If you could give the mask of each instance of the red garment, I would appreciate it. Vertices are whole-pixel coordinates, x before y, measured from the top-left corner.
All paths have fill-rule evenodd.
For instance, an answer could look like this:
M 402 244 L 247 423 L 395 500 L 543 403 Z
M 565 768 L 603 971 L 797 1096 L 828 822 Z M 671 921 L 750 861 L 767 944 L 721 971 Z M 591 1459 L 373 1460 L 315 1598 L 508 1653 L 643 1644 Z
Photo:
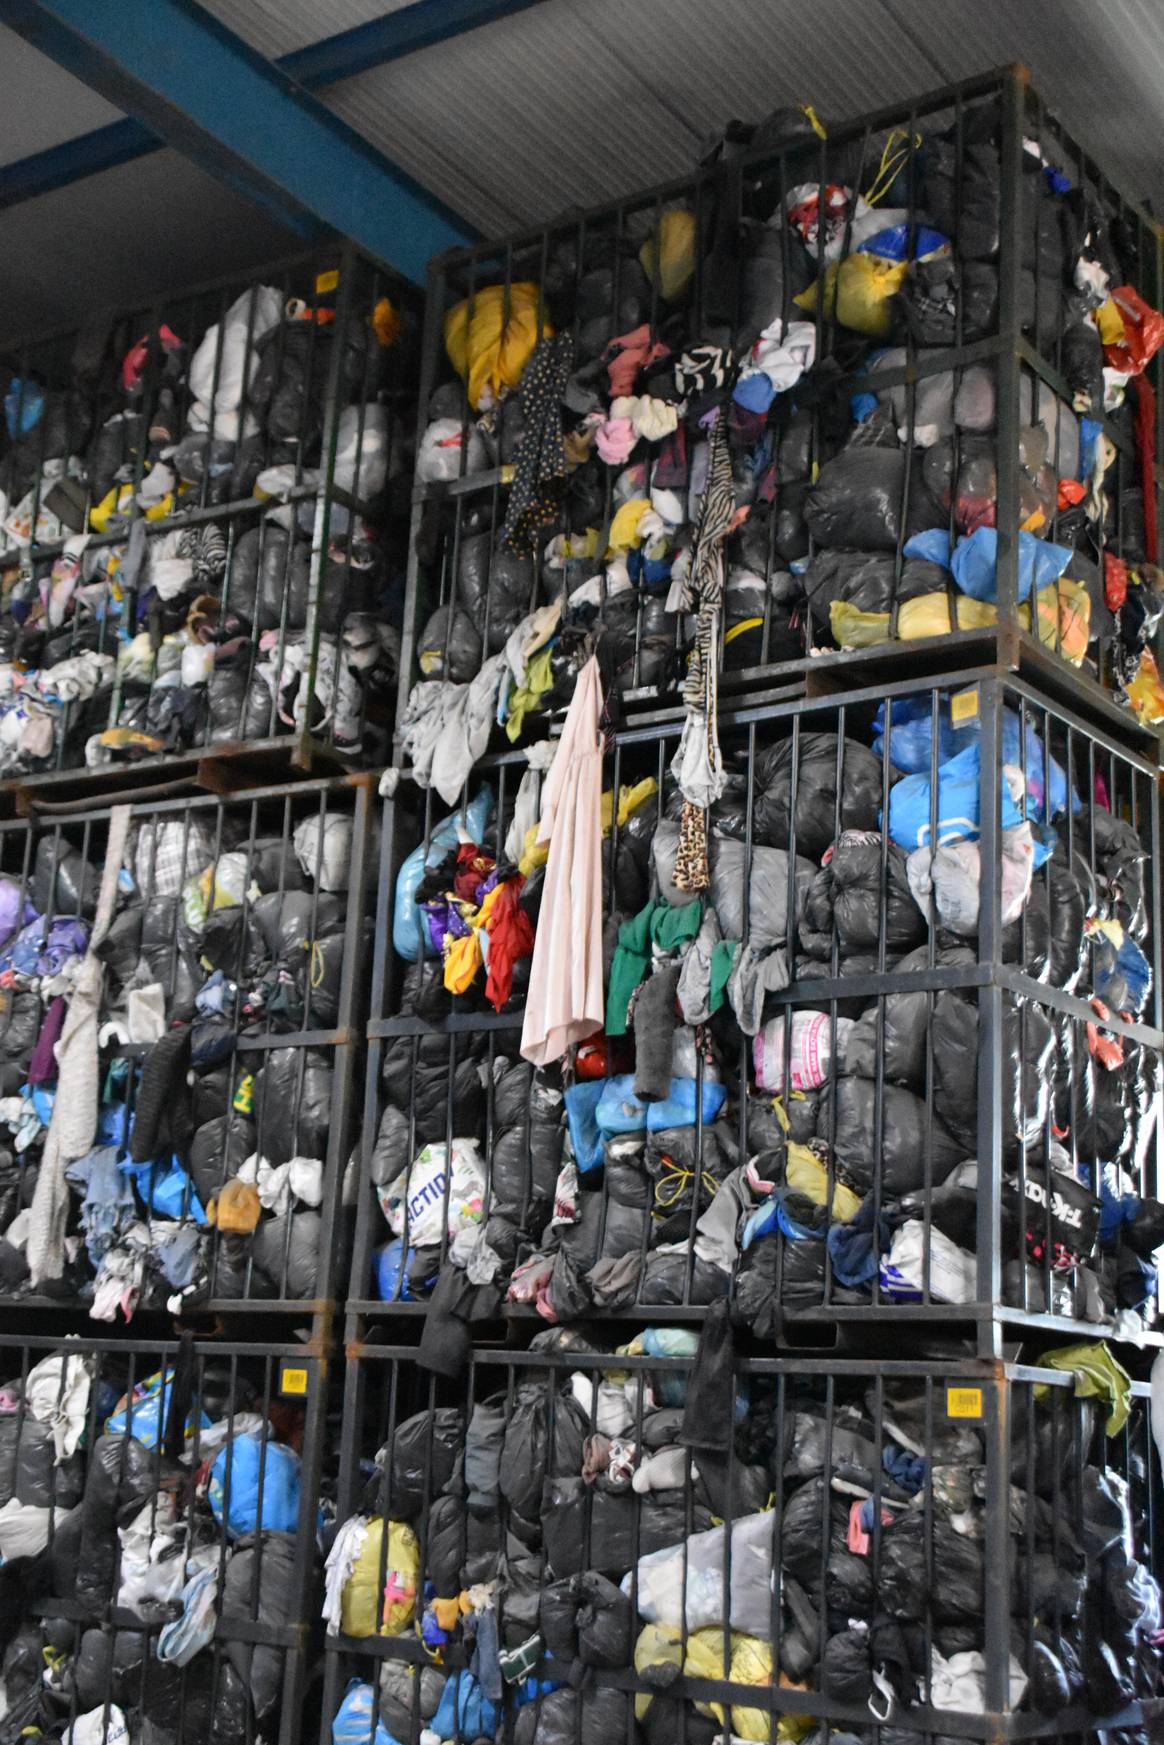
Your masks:
M 127 392 L 132 392 L 138 385 L 145 371 L 149 354 L 150 336 L 146 335 L 137 341 L 124 356 L 121 370 L 123 386 Z M 182 342 L 167 325 L 162 324 L 157 331 L 157 336 L 167 354 L 181 348 Z
M 503 883 L 493 905 L 487 929 L 489 944 L 486 995 L 496 1011 L 500 1011 L 511 996 L 514 964 L 533 953 L 535 934 L 529 918 L 519 901 L 525 879 L 520 875 Z
M 643 324 L 637 328 L 612 340 L 606 348 L 602 358 L 607 366 L 611 397 L 632 395 L 635 381 L 640 371 L 669 354 L 669 348 L 660 342 L 652 342 L 650 324 Z
M 460 844 L 457 853 L 457 865 L 453 883 L 454 894 L 460 899 L 474 903 L 478 902 L 478 891 L 495 867 L 495 860 L 473 843 Z
M 1077 480 L 1063 478 L 1058 481 L 1058 508 L 1061 512 L 1080 503 L 1086 494 L 1086 488 L 1082 482 Z
M 1156 563 L 1158 559 L 1157 501 L 1154 472 L 1157 455 L 1156 424 L 1156 398 L 1154 390 L 1146 376 L 1140 375 L 1135 380 L 1136 405 L 1134 430 L 1143 499 L 1143 513 L 1145 540 L 1145 554 L 1149 562 Z

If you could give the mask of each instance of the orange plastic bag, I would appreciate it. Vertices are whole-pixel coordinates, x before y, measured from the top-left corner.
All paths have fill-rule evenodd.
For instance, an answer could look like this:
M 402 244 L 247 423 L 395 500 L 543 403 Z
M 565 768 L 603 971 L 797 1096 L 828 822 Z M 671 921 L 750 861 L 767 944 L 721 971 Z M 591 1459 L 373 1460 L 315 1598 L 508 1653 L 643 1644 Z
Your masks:
M 1122 286 L 1113 290 L 1108 301 L 1101 311 L 1100 330 L 1105 342 L 1103 347 L 1106 362 L 1111 367 L 1127 375 L 1139 376 L 1164 341 L 1164 315 L 1150 307 L 1132 286 Z

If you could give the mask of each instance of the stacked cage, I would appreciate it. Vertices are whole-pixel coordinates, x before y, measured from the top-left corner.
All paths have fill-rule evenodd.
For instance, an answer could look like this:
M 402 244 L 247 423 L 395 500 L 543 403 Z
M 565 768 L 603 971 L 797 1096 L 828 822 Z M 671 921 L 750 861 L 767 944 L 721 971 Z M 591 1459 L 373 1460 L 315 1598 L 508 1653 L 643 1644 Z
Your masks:
M 349 1309 L 339 1529 L 329 1551 L 324 1736 L 339 1745 L 519 1736 L 523 1745 L 604 1737 L 877 1742 L 1124 1733 L 1139 1742 L 1159 1714 L 1156 1500 L 1161 1472 L 1144 1402 L 1158 1303 L 1161 1018 L 1156 635 L 1164 589 L 1157 563 L 1160 238 L 1050 119 L 1020 73 L 1007 72 L 835 130 L 799 110 L 727 132 L 685 183 L 436 263 L 430 286 L 395 768 L 387 779 Z M 579 1025 L 562 1060 L 538 1045 L 549 974 Z M 553 863 L 571 832 L 588 856 L 576 878 Z
M 382 762 L 393 712 L 401 621 L 413 396 L 410 293 L 368 260 L 340 253 L 275 265 L 252 279 L 200 287 L 64 334 L 10 347 L 0 362 L 6 396 L 0 460 L 0 572 L 1 778 L 34 782 L 66 770 L 109 771 L 111 786 L 126 780 L 126 766 L 228 750 L 258 778 L 275 779 L 288 764 Z
M 320 1356 L 294 1343 L 216 1339 L 23 1336 L 0 1334 L 0 1478 L 5 1597 L 5 1736 L 99 1740 L 291 1741 L 299 1737 L 304 1706 L 311 1701 L 307 1624 L 317 1607 L 316 1536 L 326 1378 Z
M 8 1599 L 4 1622 L 5 1738 L 33 1728 L 73 1740 L 297 1740 L 318 1690 L 319 1534 L 333 1496 L 337 1425 L 328 1418 L 332 1304 L 342 1288 L 341 1188 L 353 1131 L 364 973 L 373 933 L 364 880 L 375 816 L 371 777 L 350 775 L 192 798 L 77 802 L 0 825 L 3 1007 L 0 1204 L 3 1315 L 0 1536 Z

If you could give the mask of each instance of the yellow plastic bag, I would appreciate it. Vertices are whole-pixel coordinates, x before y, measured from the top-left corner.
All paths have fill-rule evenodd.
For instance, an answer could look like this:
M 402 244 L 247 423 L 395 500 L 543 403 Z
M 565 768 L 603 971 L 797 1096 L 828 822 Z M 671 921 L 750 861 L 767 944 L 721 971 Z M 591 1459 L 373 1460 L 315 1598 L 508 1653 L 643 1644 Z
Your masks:
M 802 1738 L 812 1725 L 810 1717 L 736 1705 L 731 1709 L 731 1729 L 734 1736 L 746 1740 L 766 1743 L 773 1739 L 782 1742 L 795 1742 Z M 729 1677 L 733 1683 L 770 1686 L 772 1681 L 773 1656 L 771 1646 L 768 1642 L 742 1634 L 734 1636 Z M 779 1688 L 801 1690 L 809 1688 L 780 1673 L 777 1681 Z
M 650 1668 L 665 1666 L 681 1667 L 682 1662 L 682 1637 L 678 1628 L 649 1622 L 641 1630 L 636 1640 L 634 1655 L 635 1671 L 641 1674 Z M 650 1692 L 641 1692 L 635 1695 L 635 1716 L 640 1723 L 648 1712 L 652 1699 Z
M 1084 660 L 1089 640 L 1091 601 L 1085 586 L 1065 575 L 1037 592 L 1035 621 L 1037 638 L 1044 646 L 1056 651 L 1070 664 L 1077 666 Z
M 810 1149 L 796 1142 L 789 1141 L 786 1148 L 787 1156 L 785 1175 L 787 1186 L 809 1198 L 815 1205 L 822 1206 L 826 1203 L 828 1188 L 828 1172 Z M 834 1182 L 832 1216 L 839 1221 L 846 1222 L 854 1218 L 862 1202 L 852 1191 L 839 1182 Z
M 1149 650 L 1145 649 L 1141 655 L 1137 670 L 1128 688 L 1128 699 L 1138 719 L 1145 725 L 1155 725 L 1164 720 L 1164 688 L 1155 659 Z
M 857 252 L 827 266 L 820 280 L 793 299 L 805 311 L 816 312 L 822 285 L 824 314 L 850 329 L 877 338 L 888 337 L 892 323 L 891 299 L 903 284 L 908 270 L 907 263 L 891 261 L 869 253 Z
M 740 1684 L 767 1686 L 771 1684 L 773 1660 L 770 1644 L 735 1630 L 729 1633 L 727 1648 L 729 1658 L 725 1666 L 725 1646 L 722 1628 L 716 1625 L 691 1632 L 682 1671 L 687 1678 L 724 1679 Z M 778 1741 L 790 1745 L 801 1738 L 811 1725 L 807 1717 L 736 1705 L 731 1708 L 731 1731 L 737 1737 L 751 1741 Z M 660 1633 L 643 1665 L 678 1664 L 681 1647 L 679 1630 L 648 1626 Z M 697 1712 L 724 1722 L 724 1707 L 721 1703 L 695 1701 Z M 804 1689 L 780 1675 L 779 1683 L 782 1688 Z M 636 1669 L 639 1665 L 639 1653 L 636 1647 Z
M 381 1618 L 378 1630 L 376 1620 L 380 1605 L 379 1593 L 381 1554 L 384 1522 L 379 1516 L 368 1520 L 366 1536 L 341 1595 L 341 1632 L 354 1637 L 365 1638 L 375 1634 L 392 1635 L 401 1633 L 413 1622 L 419 1577 L 419 1548 L 415 1534 L 407 1524 L 394 1521 L 388 1522 L 388 1546 Z
M 469 299 L 455 306 L 445 317 L 443 333 L 449 359 L 467 387 L 470 405 L 474 408 L 495 404 L 506 391 L 518 385 L 527 362 L 538 341 L 539 286 L 523 280 L 509 286 L 493 285 L 477 290 L 473 298 L 471 320 Z M 551 337 L 554 331 L 543 311 L 541 329 L 542 337 Z
M 902 640 L 916 640 L 950 633 L 950 597 L 945 591 L 935 591 L 901 604 L 898 615 L 898 637 Z M 959 594 L 955 599 L 955 617 L 957 630 L 970 630 L 990 627 L 999 621 L 996 603 L 983 601 Z
M 694 215 L 684 207 L 672 207 L 662 213 L 659 224 L 641 248 L 639 258 L 642 268 L 666 302 L 676 300 L 686 288 L 694 272 L 697 228 Z
M 834 639 L 841 648 L 858 648 L 874 646 L 889 640 L 891 619 L 889 614 L 864 611 L 843 600 L 834 600 L 830 605 L 830 624 Z
M 655 797 L 658 791 L 658 783 L 655 777 L 646 777 L 631 786 L 624 784 L 620 785 L 619 791 L 617 821 L 619 829 L 623 829 L 633 814 Z M 613 796 L 612 790 L 606 789 L 601 796 L 601 816 L 603 837 L 607 837 L 611 834 L 612 822 Z

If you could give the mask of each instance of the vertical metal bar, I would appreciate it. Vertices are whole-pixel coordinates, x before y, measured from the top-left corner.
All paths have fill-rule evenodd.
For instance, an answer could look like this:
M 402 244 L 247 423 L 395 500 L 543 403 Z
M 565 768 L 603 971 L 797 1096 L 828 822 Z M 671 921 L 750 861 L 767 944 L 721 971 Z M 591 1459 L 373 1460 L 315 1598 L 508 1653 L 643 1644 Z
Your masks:
M 977 1287 L 978 1314 L 978 1353 L 984 1357 L 999 1355 L 1000 1331 L 992 1312 L 1001 1292 L 1000 1218 L 1003 1156 L 1002 1113 L 1003 1067 L 1003 1013 L 1001 988 L 995 979 L 979 989 L 978 1076 Z M 1002 727 L 1002 692 L 997 678 L 980 682 L 980 825 L 979 964 L 994 972 L 1001 950 L 1001 837 L 1000 826 Z
M 1022 340 L 1020 291 L 1023 251 L 1022 207 L 1023 133 L 1026 86 L 1024 70 L 1012 67 L 1002 75 L 1000 155 L 999 336 L 997 399 L 997 586 L 999 627 L 1015 623 L 1018 595 L 1018 533 L 1020 518 L 1020 484 L 1019 447 L 1021 376 L 1019 348 Z

